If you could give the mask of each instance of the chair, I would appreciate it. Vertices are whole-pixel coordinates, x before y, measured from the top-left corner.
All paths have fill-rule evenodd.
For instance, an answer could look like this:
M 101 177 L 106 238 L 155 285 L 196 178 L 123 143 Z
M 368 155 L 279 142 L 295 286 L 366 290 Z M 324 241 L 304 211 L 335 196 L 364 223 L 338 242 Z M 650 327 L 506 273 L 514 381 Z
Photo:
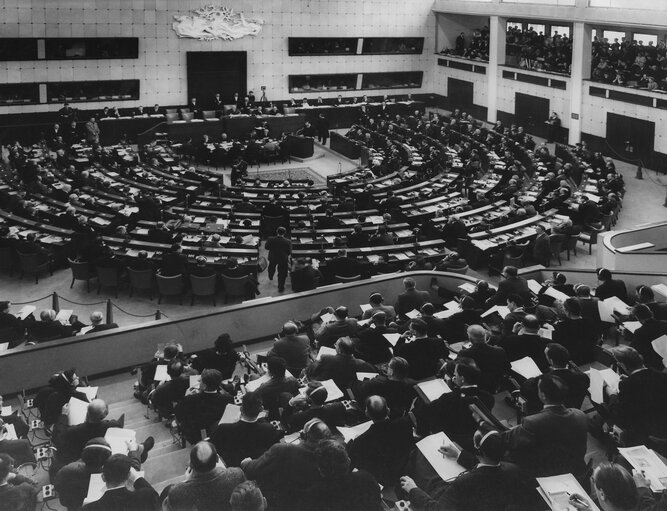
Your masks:
M 222 283 L 225 301 L 225 305 L 227 303 L 230 296 L 233 296 L 245 298 L 251 298 L 249 290 L 250 276 L 236 277 L 229 277 L 222 274 Z
M 613 219 L 613 213 L 608 213 L 610 214 L 602 215 L 600 222 L 602 225 L 604 230 L 607 231 L 611 230 Z
M 572 251 L 576 257 L 577 255 L 577 251 L 576 244 L 578 240 L 578 235 L 571 235 L 566 238 L 565 243 L 565 249 L 567 252 L 567 256 L 568 262 L 570 259 L 570 251 Z
M 513 266 L 519 268 L 523 266 L 523 261 L 524 255 L 522 252 L 519 256 L 513 257 L 505 253 L 503 259 L 503 267 L 508 266 Z
M 361 274 L 357 274 L 352 276 L 347 276 L 335 275 L 334 278 L 335 282 L 340 283 L 344 283 L 356 281 L 361 280 Z
M 15 264 L 14 250 L 10 247 L 0 247 L 0 271 L 9 273 L 12 277 Z
M 34 274 L 35 278 L 35 284 L 38 284 L 39 273 L 43 271 L 49 271 L 51 276 L 53 275 L 52 265 L 50 259 L 40 261 L 40 254 L 35 253 L 25 254 L 17 251 L 19 262 L 20 272 L 21 270 L 20 279 L 23 279 L 24 274 Z
M 278 216 L 262 216 L 261 221 L 261 233 L 263 237 L 275 235 L 277 228 L 283 225 L 284 219 L 284 215 Z
M 183 120 L 188 121 L 192 121 L 194 117 L 194 113 L 190 112 L 185 112 L 184 110 L 181 114 L 182 121 Z
M 165 115 L 168 124 L 172 124 L 175 121 L 179 120 L 180 118 L 179 114 L 175 112 L 173 113 L 167 113 L 166 116 Z
M 452 273 L 461 274 L 465 275 L 469 269 L 469 265 L 465 265 L 464 267 L 458 268 L 449 268 L 445 271 Z
M 585 244 L 589 244 L 589 255 L 592 254 L 592 245 L 596 244 L 598 235 L 601 231 L 602 233 L 604 229 L 603 227 L 597 228 L 589 225 L 590 229 L 588 232 L 583 232 L 578 235 L 578 240 Z
M 185 283 L 182 274 L 167 277 L 156 273 L 156 279 L 158 291 L 158 304 L 161 303 L 163 296 L 179 296 L 179 302 L 182 306 Z
M 100 267 L 96 267 L 96 271 L 98 279 L 98 283 L 97 294 L 99 294 L 102 287 L 109 287 L 114 288 L 115 292 L 115 297 L 118 298 L 118 288 L 120 283 L 119 274 L 119 269 L 115 267 Z
M 210 296 L 212 297 L 213 305 L 216 306 L 216 292 L 217 274 L 206 277 L 200 277 L 192 275 L 189 276 L 191 288 L 191 306 L 194 304 L 196 296 L 203 297 Z
M 551 258 L 558 260 L 558 264 L 562 266 L 562 263 L 560 255 L 563 249 L 563 243 L 562 239 L 558 239 L 550 236 L 550 240 Z
M 216 111 L 214 110 L 210 110 L 205 111 L 202 111 L 202 118 L 205 119 L 212 119 L 216 118 Z
M 144 291 L 148 291 L 151 302 L 153 297 L 153 290 L 154 272 L 152 269 L 142 270 L 133 270 L 130 268 L 126 268 L 129 276 L 129 296 L 132 297 L 134 290 Z
M 82 262 L 74 261 L 68 258 L 68 262 L 70 266 L 72 273 L 72 279 L 70 289 L 72 288 L 76 280 L 85 280 L 87 284 L 87 291 L 90 292 L 90 279 L 97 277 L 93 272 L 90 271 L 89 262 Z
M 178 113 L 178 109 L 174 108 L 168 108 L 164 110 L 167 115 L 172 114 L 176 114 Z

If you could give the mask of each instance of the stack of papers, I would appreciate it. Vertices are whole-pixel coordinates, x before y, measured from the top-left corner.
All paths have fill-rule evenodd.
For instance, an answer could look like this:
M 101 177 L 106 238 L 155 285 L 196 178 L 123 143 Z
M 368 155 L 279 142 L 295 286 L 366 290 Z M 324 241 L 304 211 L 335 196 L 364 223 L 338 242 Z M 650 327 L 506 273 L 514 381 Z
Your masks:
M 172 378 L 168 375 L 167 370 L 167 365 L 165 364 L 161 364 L 156 366 L 155 376 L 154 377 L 154 381 L 160 382 L 164 381 L 168 381 Z
M 343 437 L 345 442 L 348 443 L 361 435 L 366 432 L 370 428 L 373 423 L 372 421 L 368 421 L 353 427 L 337 427 L 338 431 L 340 432 Z
M 450 393 L 451 390 L 445 381 L 439 378 L 422 382 L 421 382 L 416 385 L 422 392 L 429 402 L 433 402 L 446 393 Z
M 392 346 L 396 346 L 397 343 L 401 336 L 401 334 L 397 333 L 385 333 L 387 334 L 383 334 L 383 336 Z
M 660 459 L 655 452 L 642 445 L 628 448 L 618 448 L 619 452 L 630 464 L 637 471 L 643 471 L 650 484 L 650 489 L 654 492 L 664 492 L 667 488 L 667 467 Z
M 31 314 L 36 310 L 36 307 L 32 305 L 26 305 L 17 313 L 17 317 L 22 320 L 24 320 Z
M 113 454 L 123 454 L 127 455 L 129 451 L 127 444 L 127 442 L 132 441 L 136 442 L 136 434 L 135 430 L 111 427 L 113 428 L 108 428 L 104 438 L 110 445 Z
M 483 313 L 481 315 L 482 318 L 486 317 L 490 315 L 495 312 L 496 312 L 504 319 L 510 312 L 509 308 L 506 306 L 501 306 L 495 305 Z
M 344 394 L 331 378 L 330 380 L 325 380 L 320 382 L 322 386 L 326 388 L 328 395 L 326 402 L 331 402 L 343 398 Z
M 564 474 L 555 476 L 540 478 L 536 478 L 539 485 L 537 490 L 553 511 L 570 511 L 576 509 L 568 503 L 570 496 L 575 493 L 582 497 L 591 511 L 599 511 L 599 509 L 586 493 L 572 474 Z
M 420 317 L 421 316 L 420 312 L 415 309 L 412 310 L 405 314 L 410 319 L 415 319 Z
M 656 339 L 651 342 L 652 346 L 656 353 L 657 353 L 663 358 L 663 362 L 667 361 L 667 335 L 663 335 Z
M 333 356 L 337 355 L 337 351 L 333 348 L 322 346 L 324 347 L 321 347 L 317 355 L 316 360 L 320 360 L 323 355 L 329 355 Z
M 10 406 L 2 406 L 0 410 L 0 415 L 3 416 L 8 416 L 12 414 L 12 407 Z
M 618 385 L 621 377 L 610 368 L 599 370 L 592 368 L 588 372 L 590 379 L 589 391 L 592 401 L 598 404 L 604 403 L 604 385 L 606 384 L 609 388 L 611 393 L 618 393 Z
M 423 439 L 416 444 L 419 449 L 443 481 L 447 481 L 453 479 L 465 471 L 465 468 L 460 465 L 455 459 L 447 457 L 439 452 L 439 448 L 443 446 L 452 443 L 444 432 L 439 432 Z
M 89 401 L 91 401 L 97 397 L 99 387 L 95 386 L 96 387 L 87 386 L 89 387 L 77 387 L 76 390 L 86 395 Z
M 81 424 L 86 421 L 85 420 L 87 413 L 88 403 L 76 398 L 72 397 L 68 403 L 69 412 L 68 413 L 68 425 L 71 426 Z
M 512 362 L 511 363 L 511 369 L 516 373 L 523 377 L 523 378 L 528 379 L 540 376 L 542 373 L 532 358 L 527 356 L 523 358 Z
M 636 333 L 634 332 L 641 327 L 641 323 L 638 321 L 626 321 L 628 322 L 623 322 L 623 327 L 627 330 L 632 333 Z
M 377 373 L 365 372 L 357 372 L 356 375 L 358 380 L 360 381 L 369 380 L 379 375 Z
M 228 424 L 235 423 L 239 421 L 241 416 L 241 410 L 239 405 L 233 404 L 228 404 L 225 408 L 224 412 L 218 424 Z

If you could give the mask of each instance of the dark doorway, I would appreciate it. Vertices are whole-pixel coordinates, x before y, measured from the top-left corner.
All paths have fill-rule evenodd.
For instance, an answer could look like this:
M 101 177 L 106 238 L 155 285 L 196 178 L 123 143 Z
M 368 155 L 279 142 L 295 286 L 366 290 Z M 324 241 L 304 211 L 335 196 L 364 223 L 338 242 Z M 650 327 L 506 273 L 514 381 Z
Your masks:
M 645 161 L 649 160 L 653 157 L 655 129 L 655 124 L 656 123 L 611 113 L 607 113 L 607 123 L 606 138 L 608 143 L 616 154 L 632 159 L 640 158 Z M 627 150 L 632 147 L 632 151 Z
M 448 78 L 447 92 L 449 101 L 450 109 L 465 109 L 469 110 L 473 105 L 473 94 L 474 86 L 472 82 L 465 81 L 452 78 Z
M 517 124 L 524 127 L 526 131 L 543 137 L 546 130 L 544 122 L 549 118 L 549 110 L 550 104 L 549 99 L 537 97 L 520 93 L 515 93 L 515 115 Z
M 216 93 L 220 93 L 224 103 L 231 103 L 235 92 L 237 91 L 242 98 L 246 93 L 247 81 L 247 52 L 187 52 L 187 73 L 188 103 L 192 97 L 196 97 L 199 104 L 206 109 L 211 106 Z

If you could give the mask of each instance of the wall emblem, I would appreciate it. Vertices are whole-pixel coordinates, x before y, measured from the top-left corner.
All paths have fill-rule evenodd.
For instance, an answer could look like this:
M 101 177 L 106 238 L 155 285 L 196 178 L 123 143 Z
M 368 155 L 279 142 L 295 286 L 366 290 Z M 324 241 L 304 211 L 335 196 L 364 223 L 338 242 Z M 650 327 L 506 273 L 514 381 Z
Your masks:
M 190 11 L 193 14 L 183 15 L 175 15 L 172 27 L 179 38 L 192 38 L 202 40 L 233 40 L 248 36 L 256 36 L 261 30 L 265 20 L 257 18 L 247 18 L 241 13 L 236 13 L 232 8 L 210 5 Z

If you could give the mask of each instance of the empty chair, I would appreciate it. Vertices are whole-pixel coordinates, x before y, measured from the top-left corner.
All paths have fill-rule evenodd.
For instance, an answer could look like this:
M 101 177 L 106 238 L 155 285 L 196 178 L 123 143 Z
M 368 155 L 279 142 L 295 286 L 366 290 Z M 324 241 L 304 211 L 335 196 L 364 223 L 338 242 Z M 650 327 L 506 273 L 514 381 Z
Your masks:
M 252 298 L 249 291 L 250 287 L 249 284 L 250 280 L 250 276 L 236 277 L 229 277 L 222 274 L 222 281 L 225 303 L 227 303 L 230 296 L 240 297 L 245 299 Z
M 114 267 L 100 267 L 96 267 L 96 271 L 98 279 L 98 285 L 97 294 L 99 294 L 102 287 L 107 287 L 114 288 L 116 299 L 118 296 L 118 288 L 120 284 L 119 273 L 118 268 Z
M 572 251 L 576 257 L 577 255 L 577 249 L 576 244 L 578 240 L 578 235 L 571 235 L 566 238 L 564 246 L 566 251 L 567 251 L 567 256 L 568 262 L 570 259 L 570 252 Z
M 503 267 L 508 266 L 513 266 L 518 268 L 523 266 L 523 254 L 519 255 L 520 256 L 513 257 L 506 253 L 503 258 Z
M 182 112 L 181 115 L 182 120 L 188 121 L 192 121 L 192 120 L 194 117 L 194 113 L 190 112 Z
M 178 113 L 178 109 L 174 108 L 168 108 L 164 110 L 167 115 L 172 114 L 176 114 Z
M 613 213 L 608 213 L 610 214 L 602 215 L 600 222 L 602 225 L 605 231 L 607 231 L 611 230 L 613 219 Z
M 196 296 L 203 297 L 211 296 L 215 307 L 216 303 L 216 291 L 217 275 L 214 274 L 206 277 L 200 277 L 192 275 L 189 276 L 191 288 L 191 305 L 194 304 Z
M 202 111 L 202 118 L 205 119 L 215 119 L 216 117 L 216 112 L 213 110 L 205 110 L 207 111 Z
M 44 259 L 44 255 L 35 253 L 25 254 L 17 251 L 20 271 L 20 278 L 22 279 L 25 273 L 35 275 L 35 283 L 38 283 L 39 274 L 44 271 L 49 271 L 50 275 L 53 275 L 52 265 L 50 259 Z
M 185 284 L 184 279 L 182 274 L 167 277 L 156 273 L 156 279 L 158 291 L 158 303 L 161 303 L 163 296 L 179 296 L 179 302 L 182 306 Z
M 563 250 L 563 240 L 556 238 L 550 236 L 551 257 L 558 260 L 559 265 L 562 265 L 560 254 Z
M 129 296 L 132 297 L 135 290 L 140 291 L 148 291 L 150 299 L 153 300 L 153 290 L 154 272 L 152 269 L 142 270 L 134 270 L 130 268 L 126 268 L 129 276 Z
M 74 261 L 68 258 L 68 262 L 72 273 L 72 279 L 71 283 L 70 288 L 72 288 L 76 280 L 85 280 L 87 284 L 87 291 L 90 292 L 90 279 L 96 278 L 96 276 L 90 269 L 89 263 L 85 261 L 83 262 Z
M 589 254 L 592 254 L 592 245 L 596 244 L 598 235 L 601 231 L 602 233 L 604 229 L 602 226 L 598 228 L 593 226 L 589 226 L 589 232 L 583 232 L 578 235 L 578 240 L 585 244 L 589 244 Z
M 464 274 L 465 275 L 469 269 L 469 265 L 466 265 L 466 266 L 459 268 L 449 268 L 445 271 L 452 273 L 460 274 Z
M 167 113 L 166 116 L 167 123 L 170 124 L 177 120 L 179 120 L 180 117 L 178 113 L 176 112 L 172 112 L 174 113 Z

